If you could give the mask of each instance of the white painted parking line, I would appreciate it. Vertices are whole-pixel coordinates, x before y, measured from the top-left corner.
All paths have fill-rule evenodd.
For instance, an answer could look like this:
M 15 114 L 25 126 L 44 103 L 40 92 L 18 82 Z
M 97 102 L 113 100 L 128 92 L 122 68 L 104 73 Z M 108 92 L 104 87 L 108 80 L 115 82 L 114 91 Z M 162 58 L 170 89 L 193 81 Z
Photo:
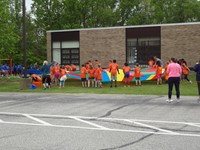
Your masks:
M 113 118 L 102 118 L 94 117 L 78 116 L 72 116 L 60 115 L 56 115 L 40 114 L 29 114 L 27 115 L 38 117 L 42 117 L 57 118 L 66 118 L 75 117 L 81 119 L 88 119 L 103 120 L 119 121 L 125 121 L 127 120 L 140 122 L 144 122 L 159 123 L 177 124 L 191 125 L 195 126 L 194 125 L 198 126 L 199 125 L 200 127 L 200 123 L 196 122 L 183 122 L 169 121 L 165 121 L 153 120 L 149 120 L 133 119 L 129 119 Z M 20 113 L 6 112 L 0 112 L 0 115 L 24 115 L 24 113 Z
M 17 101 L 11 100 L 7 101 L 0 101 L 0 105 L 10 103 L 15 102 Z
M 174 132 L 160 128 L 150 125 L 142 123 L 140 122 L 147 122 L 164 124 L 174 124 L 187 125 L 196 127 L 200 127 L 200 123 L 184 122 L 165 121 L 149 120 L 130 119 L 112 118 L 101 118 L 95 117 L 75 116 L 58 115 L 38 114 L 28 114 L 20 113 L 4 112 L 0 112 L 0 115 L 4 115 L 25 116 L 38 122 L 43 124 L 20 123 L 22 122 L 10 122 L 0 121 L 0 123 L 15 124 L 23 125 L 46 126 L 50 127 L 51 126 L 53 127 L 70 128 L 80 129 L 95 130 L 111 131 L 120 132 L 140 133 L 166 135 L 187 136 L 191 136 L 200 137 L 200 134 L 194 134 L 180 133 Z M 105 127 L 89 121 L 87 120 L 94 120 L 98 121 L 105 120 L 113 122 L 111 121 L 122 121 L 132 123 L 134 123 L 138 125 L 147 127 L 156 130 L 161 131 L 163 132 L 151 131 L 132 130 L 120 129 L 113 129 Z M 70 126 L 58 125 L 54 125 L 37 118 L 35 117 L 57 118 L 55 119 L 64 118 L 68 118 L 73 119 L 77 121 L 83 122 L 91 125 L 97 127 L 97 128 L 84 127 L 76 126 Z
M 192 123 L 187 123 L 187 125 L 194 126 L 195 127 L 199 127 L 200 129 L 200 125 L 199 125 Z
M 74 119 L 81 122 L 91 125 L 97 127 L 101 129 L 109 129 L 105 127 L 94 123 L 92 123 L 88 121 L 86 121 L 76 117 L 71 117 L 69 118 Z
M 51 125 L 53 124 L 51 124 L 40 119 L 39 119 L 27 114 L 23 114 L 23 116 L 25 116 L 30 119 L 34 120 L 42 124 L 50 126 Z
M 2 122 L 4 121 L 0 119 L 1 124 Z
M 125 120 L 128 122 L 142 126 L 153 129 L 157 130 L 168 133 L 174 134 L 178 134 L 178 133 L 168 130 L 163 129 L 153 126 L 141 123 L 135 121 L 129 120 Z
M 200 139 L 200 135 L 198 134 L 180 134 L 182 133 L 174 134 L 162 132 L 155 132 L 147 131 L 133 130 L 117 129 L 110 129 L 94 128 L 88 127 L 72 126 L 56 125 L 51 125 L 39 124 L 29 123 L 13 122 L 8 122 L 2 121 L 4 122 L 0 122 L 2 124 L 20 125 L 35 126 L 49 127 L 60 128 L 64 128 L 81 129 L 89 130 L 102 131 L 107 131 L 118 132 L 135 133 L 147 134 L 162 135 L 178 136 L 195 137 L 199 137 Z

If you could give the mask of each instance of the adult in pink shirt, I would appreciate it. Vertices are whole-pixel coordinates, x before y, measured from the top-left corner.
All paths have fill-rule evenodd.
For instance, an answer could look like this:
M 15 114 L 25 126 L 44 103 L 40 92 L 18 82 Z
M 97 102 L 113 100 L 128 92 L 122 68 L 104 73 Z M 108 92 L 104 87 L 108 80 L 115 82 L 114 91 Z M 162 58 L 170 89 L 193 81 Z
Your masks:
M 182 71 L 181 66 L 177 63 L 175 58 L 171 58 L 170 63 L 168 66 L 167 70 L 168 76 L 169 74 L 168 83 L 168 97 L 167 102 L 172 102 L 173 100 L 171 99 L 172 95 L 173 85 L 175 85 L 176 94 L 177 102 L 179 102 L 180 98 L 180 79 Z

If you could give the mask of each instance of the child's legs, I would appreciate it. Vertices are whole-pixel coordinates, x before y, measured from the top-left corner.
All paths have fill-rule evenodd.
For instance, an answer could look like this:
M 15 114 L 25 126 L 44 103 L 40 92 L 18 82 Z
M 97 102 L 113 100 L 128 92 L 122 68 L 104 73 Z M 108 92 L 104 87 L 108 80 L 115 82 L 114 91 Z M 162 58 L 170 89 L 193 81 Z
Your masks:
M 186 79 L 189 83 L 190 80 L 188 78 L 188 74 L 184 74 L 184 79 Z
M 65 75 L 61 77 L 60 80 L 60 86 L 64 86 L 65 80 L 67 79 L 66 75 Z
M 124 85 L 127 85 L 128 81 L 127 78 L 124 78 Z

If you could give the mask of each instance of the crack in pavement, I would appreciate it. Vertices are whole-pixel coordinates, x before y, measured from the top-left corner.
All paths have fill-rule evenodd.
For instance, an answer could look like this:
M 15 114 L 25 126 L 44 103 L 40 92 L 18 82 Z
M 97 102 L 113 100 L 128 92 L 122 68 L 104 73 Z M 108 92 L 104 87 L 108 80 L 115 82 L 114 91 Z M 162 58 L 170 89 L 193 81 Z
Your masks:
M 149 137 L 155 134 L 152 133 L 150 134 L 149 134 L 145 136 L 144 136 L 141 138 L 137 140 L 123 145 L 110 148 L 100 149 L 101 150 L 113 150 L 123 148 L 128 146 L 133 145 L 140 142 Z
M 100 118 L 107 117 L 111 115 L 112 113 L 113 112 L 121 109 L 128 106 L 135 104 L 136 103 L 132 103 L 124 105 L 123 105 L 114 109 L 113 109 L 109 111 L 104 115 L 97 117 Z M 145 103 L 147 101 L 151 101 L 152 99 L 156 99 L 154 98 L 150 99 L 145 99 L 140 101 L 142 104 L 145 100 Z M 158 98 L 162 96 L 157 96 L 159 97 L 155 97 Z
M 121 106 L 111 110 L 106 113 L 106 114 L 99 117 L 97 118 L 101 118 L 110 116 L 112 113 L 113 112 L 128 106 L 133 104 L 127 104 L 122 106 Z

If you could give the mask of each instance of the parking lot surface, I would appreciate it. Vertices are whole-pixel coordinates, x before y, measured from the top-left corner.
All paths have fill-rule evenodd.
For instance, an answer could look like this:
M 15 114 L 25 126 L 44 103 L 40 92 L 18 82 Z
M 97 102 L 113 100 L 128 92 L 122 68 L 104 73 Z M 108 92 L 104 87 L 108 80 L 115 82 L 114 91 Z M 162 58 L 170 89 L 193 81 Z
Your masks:
M 182 96 L 180 102 L 166 103 L 167 96 L 159 96 L 153 95 L 145 96 L 139 95 L 87 94 L 54 94 L 20 93 L 0 93 L 0 149 L 13 150 L 67 150 L 143 150 L 167 150 L 171 149 L 177 150 L 182 149 L 187 150 L 199 150 L 200 132 L 200 105 L 196 101 L 197 97 Z

